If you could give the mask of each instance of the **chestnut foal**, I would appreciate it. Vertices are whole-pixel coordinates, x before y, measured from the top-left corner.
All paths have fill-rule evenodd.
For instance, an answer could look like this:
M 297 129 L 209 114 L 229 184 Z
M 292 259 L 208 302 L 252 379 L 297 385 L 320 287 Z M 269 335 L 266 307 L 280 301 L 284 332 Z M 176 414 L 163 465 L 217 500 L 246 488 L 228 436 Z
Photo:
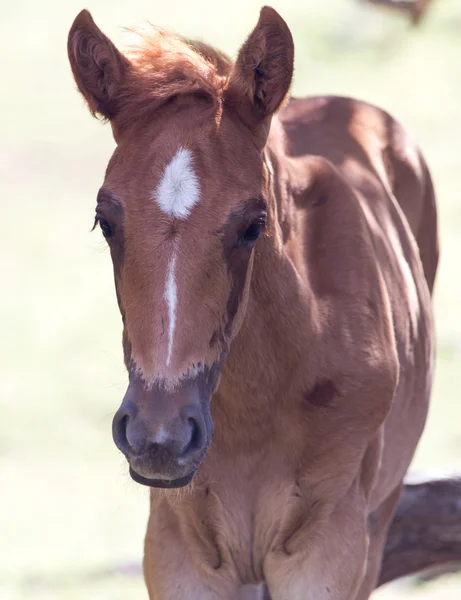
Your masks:
M 74 78 L 92 113 L 109 120 L 117 144 L 97 198 L 96 219 L 111 250 L 118 301 L 124 324 L 123 343 L 130 384 L 113 422 L 113 440 L 126 457 L 133 480 L 151 487 L 150 516 L 145 544 L 144 572 L 151 600 L 226 600 L 263 594 L 276 600 L 364 600 L 377 584 L 383 546 L 402 483 L 425 423 L 432 378 L 433 344 L 431 297 L 438 257 L 435 199 L 429 172 L 418 148 L 402 127 L 383 111 L 352 99 L 329 97 L 290 100 L 281 111 L 292 80 L 294 49 L 289 27 L 273 9 L 266 7 L 234 62 L 210 47 L 156 29 L 142 36 L 140 46 L 123 55 L 98 28 L 87 11 L 79 13 L 69 33 L 68 50 Z

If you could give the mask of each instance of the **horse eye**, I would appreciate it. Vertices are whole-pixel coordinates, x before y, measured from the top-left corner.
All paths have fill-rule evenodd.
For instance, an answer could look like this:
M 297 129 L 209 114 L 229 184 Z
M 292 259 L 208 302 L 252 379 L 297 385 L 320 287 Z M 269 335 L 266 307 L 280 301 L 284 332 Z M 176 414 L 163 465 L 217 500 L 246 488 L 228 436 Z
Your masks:
M 258 219 L 251 224 L 245 231 L 242 237 L 242 241 L 248 243 L 256 241 L 264 227 L 265 223 L 263 219 Z
M 113 231 L 112 227 L 108 221 L 104 219 L 100 218 L 99 217 L 98 221 L 103 235 L 106 239 L 112 237 L 113 233 Z

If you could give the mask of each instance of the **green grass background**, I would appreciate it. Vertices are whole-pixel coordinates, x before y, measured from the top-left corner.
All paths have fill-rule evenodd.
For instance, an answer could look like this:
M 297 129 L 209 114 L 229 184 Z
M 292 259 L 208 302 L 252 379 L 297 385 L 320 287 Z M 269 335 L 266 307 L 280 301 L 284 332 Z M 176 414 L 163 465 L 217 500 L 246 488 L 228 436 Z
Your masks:
M 74 87 L 66 57 L 66 34 L 84 0 L 1 1 L 0 35 L 0 245 L 1 284 L 0 307 L 1 339 L 0 406 L 0 599 L 5 600 L 146 599 L 139 568 L 148 504 L 147 491 L 130 481 L 124 462 L 111 440 L 111 419 L 122 397 L 126 379 L 121 358 L 121 328 L 113 287 L 110 258 L 98 233 L 90 234 L 97 190 L 113 146 L 110 129 L 91 119 Z M 458 315 L 461 305 L 461 3 L 457 0 L 438 0 L 420 29 L 412 30 L 403 18 L 364 6 L 359 0 L 277 0 L 273 3 L 292 27 L 296 45 L 295 95 L 332 93 L 356 96 L 379 104 L 405 123 L 421 144 L 434 176 L 439 201 L 442 256 L 435 301 L 438 342 L 436 379 L 430 419 L 414 463 L 414 470 L 457 470 L 461 454 L 461 320 Z M 86 4 L 101 28 L 117 41 L 123 40 L 122 27 L 142 23 L 144 19 L 215 44 L 233 55 L 257 19 L 260 3 L 254 0 L 236 0 L 232 3 L 176 0 L 167 2 L 88 0 Z M 453 576 L 417 589 L 399 583 L 375 594 L 380 598 L 461 598 L 461 580 Z

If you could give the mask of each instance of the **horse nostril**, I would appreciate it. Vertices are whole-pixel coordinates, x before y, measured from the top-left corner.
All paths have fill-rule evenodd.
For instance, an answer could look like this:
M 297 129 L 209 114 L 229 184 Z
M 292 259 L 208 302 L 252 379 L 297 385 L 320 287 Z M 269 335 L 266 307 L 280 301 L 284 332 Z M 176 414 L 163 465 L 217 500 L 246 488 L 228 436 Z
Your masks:
M 196 453 L 201 450 L 204 444 L 204 434 L 201 425 L 200 420 L 190 417 L 186 420 L 189 428 L 189 440 L 187 444 L 183 449 L 181 454 L 181 458 L 186 458 Z
M 181 452 L 181 458 L 189 458 L 193 455 L 197 454 L 202 451 L 206 443 L 206 430 L 204 421 L 200 406 L 193 404 L 191 404 L 184 407 L 180 414 L 187 429 L 187 440 Z
M 113 438 L 116 445 L 122 453 L 126 455 L 130 452 L 131 448 L 127 436 L 127 429 L 129 420 L 129 416 L 125 413 L 117 412 L 113 420 L 113 425 L 112 429 L 113 433 Z
M 189 443 L 187 449 L 192 448 L 198 448 L 201 446 L 202 438 L 199 423 L 194 419 L 189 417 L 188 422 L 191 428 L 191 435 Z

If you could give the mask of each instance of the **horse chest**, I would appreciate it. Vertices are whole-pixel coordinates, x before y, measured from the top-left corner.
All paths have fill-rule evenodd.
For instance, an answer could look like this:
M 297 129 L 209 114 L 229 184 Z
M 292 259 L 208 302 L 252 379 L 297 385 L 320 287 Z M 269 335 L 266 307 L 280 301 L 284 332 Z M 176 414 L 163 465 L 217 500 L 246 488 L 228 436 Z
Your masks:
M 273 481 L 266 487 L 253 485 L 228 487 L 224 495 L 210 491 L 205 508 L 202 504 L 200 517 L 195 517 L 195 523 L 201 522 L 201 535 L 195 535 L 195 540 L 199 540 L 198 546 L 206 547 L 208 556 L 213 556 L 216 562 L 214 566 L 218 571 L 229 572 L 240 581 L 244 583 L 258 583 L 264 580 L 264 565 L 267 558 L 271 553 L 284 553 L 284 542 L 302 528 L 309 515 L 308 503 L 295 482 L 279 482 L 274 474 Z M 190 538 L 190 543 L 197 543 Z

